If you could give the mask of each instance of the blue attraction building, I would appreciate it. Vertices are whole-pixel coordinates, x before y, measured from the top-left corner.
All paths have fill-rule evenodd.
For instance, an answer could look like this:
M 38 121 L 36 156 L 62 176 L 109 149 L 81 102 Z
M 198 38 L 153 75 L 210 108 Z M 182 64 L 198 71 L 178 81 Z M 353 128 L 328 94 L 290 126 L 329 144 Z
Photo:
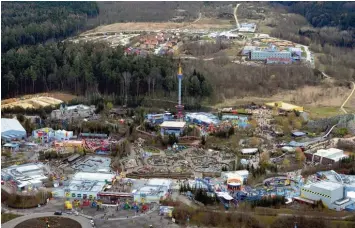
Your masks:
M 147 114 L 145 117 L 145 118 L 149 123 L 154 124 L 160 124 L 164 122 L 164 121 L 168 121 L 173 119 L 173 115 L 171 113 L 167 112 L 166 113 L 154 114 Z

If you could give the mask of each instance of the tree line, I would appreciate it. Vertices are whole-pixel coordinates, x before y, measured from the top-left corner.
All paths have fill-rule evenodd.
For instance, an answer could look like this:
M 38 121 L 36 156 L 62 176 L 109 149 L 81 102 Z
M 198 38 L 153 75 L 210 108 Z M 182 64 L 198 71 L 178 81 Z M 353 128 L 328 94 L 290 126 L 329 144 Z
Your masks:
M 278 3 L 286 6 L 291 12 L 300 14 L 304 16 L 314 27 L 322 27 L 326 26 L 335 27 L 339 27 L 343 30 L 346 30 L 350 28 L 355 28 L 355 14 L 354 10 L 355 6 L 355 3 L 351 2 L 323 2 L 320 4 L 317 2 L 299 2 L 293 1 L 291 2 L 280 2 Z
M 3 55 L 2 62 L 2 98 L 11 97 L 29 93 L 38 93 L 46 91 L 58 90 L 71 92 L 77 95 L 85 95 L 98 93 L 119 96 L 122 102 L 127 104 L 128 99 L 144 96 L 155 97 L 172 97 L 176 98 L 177 88 L 177 61 L 171 58 L 155 56 L 140 57 L 140 56 L 125 55 L 123 47 L 112 48 L 104 43 L 83 43 L 75 44 L 67 42 L 62 43 L 49 43 L 42 45 L 22 47 L 8 51 Z M 202 73 L 194 71 L 189 75 L 185 74 L 183 81 L 182 88 L 183 98 L 190 97 L 201 98 L 210 96 L 213 92 L 210 83 Z
M 33 45 L 45 42 L 52 39 L 56 40 L 64 38 L 72 35 L 86 27 L 87 19 L 98 15 L 99 11 L 97 4 L 94 2 L 2 2 L 1 5 L 2 9 L 1 14 L 1 30 L 2 34 L 1 38 L 1 49 L 3 53 L 13 48 L 19 47 L 23 45 Z
M 308 45 L 311 51 L 319 54 L 315 59 L 315 67 L 322 70 L 327 74 L 337 79 L 348 81 L 355 80 L 355 68 L 354 61 L 351 60 L 355 58 L 355 55 L 353 50 L 354 44 L 354 29 L 350 27 L 346 30 L 343 30 L 339 27 L 331 27 L 327 26 L 323 27 L 314 27 L 307 22 L 309 21 L 299 14 L 282 14 L 275 13 L 272 15 L 273 19 L 268 19 L 267 25 L 273 28 L 269 35 L 288 40 L 305 45 Z

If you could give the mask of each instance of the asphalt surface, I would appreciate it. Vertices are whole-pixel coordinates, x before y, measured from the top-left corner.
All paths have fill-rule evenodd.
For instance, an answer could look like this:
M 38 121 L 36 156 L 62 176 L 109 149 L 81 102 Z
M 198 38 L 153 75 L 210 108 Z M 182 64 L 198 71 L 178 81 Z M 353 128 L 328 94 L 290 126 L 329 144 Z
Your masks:
M 22 216 L 9 221 L 1 225 L 2 228 L 13 228 L 17 225 L 27 220 L 37 218 L 44 217 L 60 217 L 69 218 L 78 222 L 79 222 L 82 227 L 83 228 L 92 228 L 92 226 L 89 220 L 83 217 L 79 216 L 70 215 L 64 214 L 60 216 L 55 216 L 54 213 L 55 212 L 46 212 L 42 213 L 35 213 Z

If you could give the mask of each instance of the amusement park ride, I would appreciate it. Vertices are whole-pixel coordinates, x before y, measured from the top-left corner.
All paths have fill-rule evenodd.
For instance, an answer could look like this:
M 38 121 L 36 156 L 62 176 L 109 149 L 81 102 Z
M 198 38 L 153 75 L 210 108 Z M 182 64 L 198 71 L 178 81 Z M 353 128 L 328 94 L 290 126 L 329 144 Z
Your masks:
M 181 63 L 179 59 L 179 65 L 177 77 L 178 77 L 178 105 L 176 106 L 177 112 L 177 119 L 180 121 L 184 120 L 183 119 L 183 111 L 184 107 L 181 103 L 181 95 L 182 83 L 182 79 L 183 77 Z
M 279 176 L 281 177 L 270 178 L 264 181 L 263 186 L 253 188 L 249 186 L 245 186 L 241 185 L 237 188 L 224 187 L 224 184 L 220 183 L 215 186 L 213 186 L 208 178 L 201 179 L 199 178 L 195 180 L 195 187 L 203 185 L 206 187 L 204 187 L 209 193 L 214 192 L 217 194 L 217 198 L 225 207 L 227 209 L 230 207 L 231 203 L 237 206 L 239 202 L 244 201 L 252 201 L 259 200 L 265 197 L 284 196 L 287 200 L 300 195 L 300 190 L 304 183 L 303 177 L 289 177 Z M 230 194 L 232 200 L 226 200 L 223 196 L 222 192 Z

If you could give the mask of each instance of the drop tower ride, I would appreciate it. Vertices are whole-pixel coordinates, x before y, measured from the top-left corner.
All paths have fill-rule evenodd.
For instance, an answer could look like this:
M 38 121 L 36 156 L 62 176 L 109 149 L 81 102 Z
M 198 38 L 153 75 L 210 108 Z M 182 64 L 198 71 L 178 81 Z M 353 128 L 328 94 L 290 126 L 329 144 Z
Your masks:
M 177 119 L 180 121 L 184 120 L 183 119 L 183 111 L 184 107 L 181 103 L 181 95 L 182 79 L 183 77 L 181 63 L 179 60 L 178 75 L 177 73 L 178 81 L 178 105 L 176 106 L 177 112 Z

